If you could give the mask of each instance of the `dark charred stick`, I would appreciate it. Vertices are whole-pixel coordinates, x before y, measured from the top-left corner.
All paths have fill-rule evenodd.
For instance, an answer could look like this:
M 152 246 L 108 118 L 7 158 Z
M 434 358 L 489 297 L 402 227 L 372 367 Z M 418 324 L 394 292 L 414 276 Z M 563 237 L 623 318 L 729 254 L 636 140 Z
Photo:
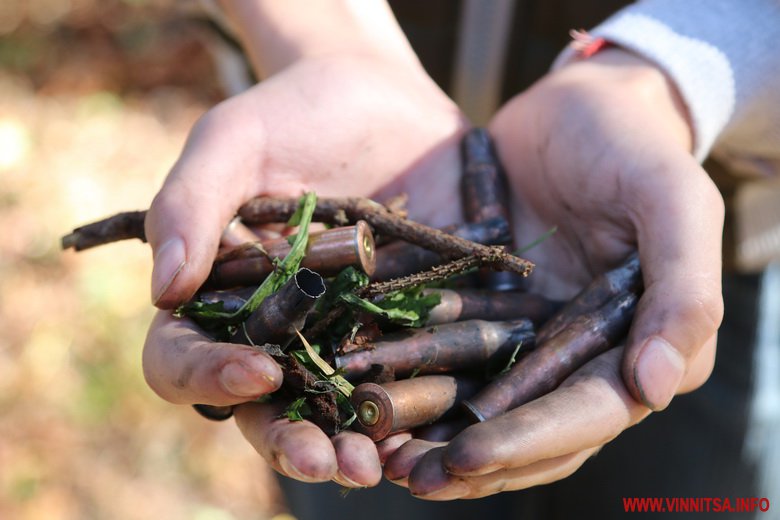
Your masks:
M 641 289 L 642 283 L 641 271 L 638 253 L 633 253 L 618 267 L 599 275 L 568 303 L 540 329 L 537 335 L 537 341 L 540 345 L 559 333 L 580 315 L 594 311 L 616 296 L 628 292 L 637 292 Z
M 430 311 L 427 325 L 435 325 L 475 319 L 502 321 L 523 318 L 528 318 L 537 326 L 545 322 L 556 311 L 562 307 L 562 303 L 550 300 L 535 294 L 519 292 L 494 291 L 471 289 L 424 289 L 425 294 L 439 294 L 441 302 Z
M 271 344 L 279 345 L 283 350 L 296 335 L 296 329 L 302 329 L 307 315 L 313 308 L 317 300 L 325 291 L 325 283 L 320 275 L 306 268 L 302 268 L 274 293 L 267 297 L 236 332 L 232 339 L 235 342 L 258 345 Z
M 314 215 L 314 220 L 340 225 L 361 220 L 367 221 L 377 233 L 402 239 L 438 253 L 447 258 L 458 258 L 471 255 L 479 257 L 484 264 L 494 269 L 511 271 L 525 276 L 529 274 L 533 267 L 532 263 L 519 257 L 509 254 L 498 246 L 486 246 L 450 235 L 444 232 L 398 216 L 377 202 L 365 198 L 351 197 L 349 198 L 328 198 L 318 199 Z M 259 197 L 249 201 L 238 211 L 244 222 L 253 225 L 287 220 L 295 212 L 298 203 L 296 199 L 280 199 L 264 197 Z
M 625 335 L 633 316 L 638 297 L 633 292 L 615 297 L 596 311 L 579 316 L 557 335 L 540 345 L 521 359 L 508 371 L 494 380 L 474 397 L 462 403 L 474 422 L 485 421 L 551 392 L 576 370 L 601 353 L 613 347 Z
M 382 340 L 366 344 L 364 349 L 335 357 L 336 368 L 342 370 L 342 375 L 348 378 L 355 378 L 366 374 L 375 363 L 393 368 L 396 377 L 403 378 L 415 373 L 424 374 L 448 372 L 496 365 L 507 362 L 520 344 L 522 352 L 533 346 L 533 326 L 529 319 L 521 319 L 507 322 L 491 322 L 480 320 L 473 320 L 419 329 L 411 329 L 383 336 Z
M 393 433 L 433 423 L 460 402 L 474 393 L 477 388 L 476 381 L 467 379 L 461 379 L 446 375 L 434 375 L 413 378 L 379 385 L 372 383 L 364 383 L 355 388 L 351 397 L 351 401 L 356 411 L 357 419 L 352 425 L 353 429 L 368 436 L 375 441 L 381 440 Z
M 382 247 L 377 250 L 377 265 L 372 280 L 383 281 L 410 275 L 417 272 L 428 269 L 443 262 L 441 255 L 429 250 L 402 240 L 398 240 Z M 473 223 L 443 228 L 442 231 L 464 239 L 486 245 L 495 245 L 504 244 L 511 240 L 511 236 L 507 222 L 503 219 L 499 218 L 480 223 Z
M 369 226 L 360 220 L 356 225 L 327 230 L 310 234 L 305 257 L 300 265 L 327 277 L 335 275 L 347 266 L 355 266 L 370 276 L 374 272 L 376 261 L 374 239 Z M 259 284 L 274 268 L 273 259 L 282 259 L 288 254 L 291 248 L 287 238 L 283 237 L 258 243 L 249 243 L 220 255 L 215 261 L 209 278 L 205 285 L 209 287 L 224 288 Z
M 63 249 L 73 248 L 79 251 L 117 241 L 136 238 L 146 243 L 144 224 L 146 211 L 133 211 L 120 213 L 111 217 L 76 228 L 73 232 L 63 237 L 61 243 Z

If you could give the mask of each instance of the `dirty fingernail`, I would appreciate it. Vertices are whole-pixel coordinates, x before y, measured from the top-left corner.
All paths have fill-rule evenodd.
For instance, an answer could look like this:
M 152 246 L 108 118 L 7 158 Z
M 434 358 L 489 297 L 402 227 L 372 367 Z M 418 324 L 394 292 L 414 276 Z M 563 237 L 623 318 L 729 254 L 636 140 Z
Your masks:
M 296 467 L 291 463 L 285 455 L 280 455 L 277 460 L 282 470 L 288 477 L 304 482 L 318 482 L 319 480 L 305 475 Z
M 648 340 L 639 355 L 634 368 L 634 378 L 645 405 L 654 410 L 660 410 L 668 406 L 676 392 L 684 375 L 685 367 L 685 362 L 681 354 L 666 341 L 659 337 L 653 337 Z
M 335 482 L 345 487 L 352 488 L 364 488 L 368 486 L 358 483 L 345 476 L 341 470 L 338 470 L 332 479 Z
M 460 481 L 454 482 L 441 489 L 423 494 L 416 493 L 412 490 L 413 495 L 426 500 L 452 500 L 464 497 L 469 494 L 470 490 L 466 484 Z
M 154 265 L 152 275 L 152 300 L 155 305 L 159 302 L 186 264 L 185 247 L 183 240 L 178 236 L 167 241 L 159 248 L 154 257 Z
M 278 388 L 282 378 L 279 367 L 271 361 L 255 356 L 239 362 L 234 361 L 224 366 L 220 372 L 219 377 L 220 384 L 227 392 L 240 397 L 256 397 L 273 391 Z

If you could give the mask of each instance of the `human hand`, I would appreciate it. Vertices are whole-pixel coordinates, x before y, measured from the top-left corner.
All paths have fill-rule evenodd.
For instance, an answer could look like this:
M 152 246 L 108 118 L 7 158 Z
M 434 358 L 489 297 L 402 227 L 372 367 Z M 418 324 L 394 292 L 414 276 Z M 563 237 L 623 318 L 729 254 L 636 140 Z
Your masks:
M 724 209 L 722 199 L 709 178 L 690 154 L 691 139 L 685 111 L 665 76 L 646 61 L 620 50 L 608 50 L 587 61 L 573 63 L 547 76 L 530 90 L 508 102 L 489 126 L 510 179 L 515 201 L 513 218 L 518 244 L 528 243 L 555 225 L 557 233 L 525 255 L 538 265 L 529 280 L 530 290 L 558 299 L 571 297 L 595 275 L 617 264 L 633 250 L 639 249 L 645 288 L 624 348 L 612 350 L 591 361 L 550 394 L 486 422 L 469 427 L 446 445 L 413 441 L 391 456 L 384 470 L 387 477 L 409 487 L 414 495 L 435 500 L 479 497 L 505 490 L 519 489 L 563 478 L 576 470 L 597 449 L 654 410 L 665 409 L 674 395 L 697 388 L 709 377 L 714 361 L 716 332 L 722 318 L 721 275 L 721 239 Z
M 455 106 L 425 74 L 419 65 L 362 50 L 358 52 L 302 59 L 243 94 L 229 100 L 207 113 L 195 126 L 185 148 L 148 212 L 145 229 L 155 257 L 152 288 L 155 305 L 167 310 L 192 296 L 208 275 L 223 229 L 241 204 L 256 195 L 295 196 L 312 189 L 319 195 L 387 197 L 404 192 L 409 193 L 407 208 L 413 218 L 439 227 L 460 220 L 460 208 L 450 203 L 458 194 L 459 159 L 458 144 L 466 123 Z M 232 405 L 249 401 L 278 389 L 283 373 L 268 355 L 248 347 L 211 341 L 189 320 L 174 320 L 167 311 L 160 311 L 151 326 L 144 349 L 144 370 L 148 383 L 161 397 L 176 404 Z M 235 414 L 239 427 L 253 446 L 280 472 L 303 481 L 334 480 L 351 487 L 375 485 L 381 478 L 382 447 L 377 448 L 367 437 L 347 431 L 330 438 L 308 421 L 294 422 L 279 419 L 279 408 L 253 403 L 236 407 Z

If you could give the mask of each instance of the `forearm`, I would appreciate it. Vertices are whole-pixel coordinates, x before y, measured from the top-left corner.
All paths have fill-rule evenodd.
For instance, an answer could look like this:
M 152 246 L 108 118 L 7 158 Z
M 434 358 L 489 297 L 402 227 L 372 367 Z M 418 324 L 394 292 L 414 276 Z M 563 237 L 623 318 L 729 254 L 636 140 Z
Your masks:
M 255 69 L 261 77 L 270 76 L 303 58 L 346 52 L 380 56 L 384 58 L 419 67 L 419 62 L 396 21 L 389 7 L 384 0 L 220 0 L 220 3 L 238 31 Z

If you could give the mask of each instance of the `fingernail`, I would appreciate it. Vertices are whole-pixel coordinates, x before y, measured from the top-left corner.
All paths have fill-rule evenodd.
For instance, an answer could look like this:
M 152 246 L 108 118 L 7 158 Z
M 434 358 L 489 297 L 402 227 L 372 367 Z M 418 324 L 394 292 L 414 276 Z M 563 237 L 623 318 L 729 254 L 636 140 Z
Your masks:
M 299 481 L 308 482 L 314 482 L 318 480 L 306 476 L 292 464 L 289 461 L 285 455 L 279 455 L 277 460 L 283 472 L 289 477 Z
M 368 486 L 358 483 L 345 476 L 341 470 L 338 470 L 332 479 L 335 482 L 345 487 L 352 488 L 364 488 Z
M 235 361 L 225 365 L 220 372 L 219 379 L 222 386 L 227 392 L 240 397 L 256 397 L 273 391 L 277 389 L 281 380 L 278 366 L 258 356 L 254 356 L 245 359 L 240 362 Z
M 162 245 L 155 254 L 152 276 L 152 296 L 153 304 L 157 304 L 186 264 L 185 248 L 183 240 L 178 237 L 169 240 Z
M 685 361 L 679 352 L 666 341 L 659 337 L 653 337 L 647 341 L 640 353 L 634 367 L 634 379 L 645 405 L 655 411 L 664 409 L 672 400 L 683 377 L 685 368 Z
M 419 494 L 412 490 L 410 494 L 428 500 L 454 500 L 468 495 L 470 491 L 468 486 L 463 481 L 456 481 L 439 490 L 423 494 Z

